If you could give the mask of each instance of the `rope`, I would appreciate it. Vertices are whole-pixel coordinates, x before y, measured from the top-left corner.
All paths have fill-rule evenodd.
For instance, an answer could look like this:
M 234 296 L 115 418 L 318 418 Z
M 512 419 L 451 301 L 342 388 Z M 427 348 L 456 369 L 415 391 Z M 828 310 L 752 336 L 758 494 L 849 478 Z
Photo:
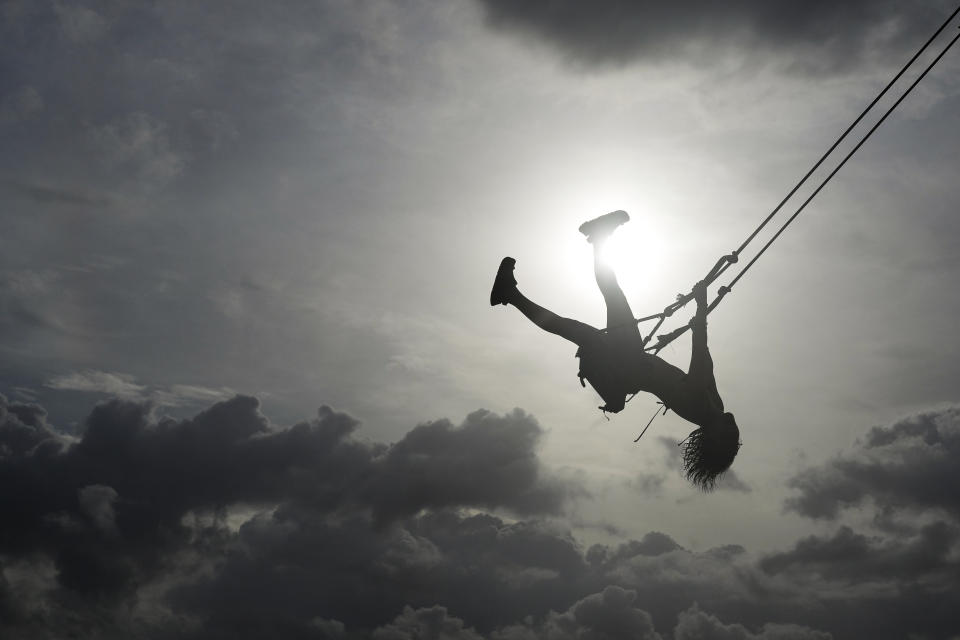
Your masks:
M 817 188 L 801 205 L 796 211 L 781 227 L 751 260 L 726 287 L 730 290 L 789 225 L 806 207 L 844 165 L 861 147 L 886 119 L 960 38 L 959 32 L 941 52 L 924 70 L 914 81 L 897 101 L 893 104 L 856 145 L 821 183 Z
M 892 87 L 933 42 L 957 15 L 960 11 L 959 6 L 943 23 L 867 106 L 863 110 L 850 126 L 845 130 L 819 159 L 738 248 L 734 253 L 738 254 L 742 252 L 760 232 L 776 215 L 787 202 L 834 151 L 839 145 L 885 95 Z M 726 266 L 717 275 L 721 275 Z
M 644 428 L 638 437 L 634 441 L 636 444 L 641 439 L 653 422 L 656 417 L 660 414 L 661 410 L 659 406 Z M 662 405 L 663 409 L 663 415 L 666 415 L 668 408 L 664 403 L 658 401 L 657 404 Z
M 703 280 L 707 286 L 725 272 L 729 266 L 738 262 L 739 255 L 782 208 L 785 204 L 821 165 L 899 79 L 960 12 L 959 6 L 911 58 L 791 190 L 786 196 L 735 251 L 719 260 Z M 707 313 L 713 311 L 723 298 L 746 273 L 846 163 L 860 148 L 960 38 L 959 33 L 947 45 L 871 128 L 759 251 L 740 271 L 729 284 L 720 287 L 714 300 L 708 307 Z M 657 344 L 652 347 L 645 346 L 666 319 L 692 299 L 693 292 L 678 296 L 676 301 L 665 308 L 663 312 L 639 319 L 636 323 L 655 318 L 659 319 L 656 326 L 643 340 L 645 349 L 658 352 L 690 328 L 690 323 L 669 333 L 659 335 Z

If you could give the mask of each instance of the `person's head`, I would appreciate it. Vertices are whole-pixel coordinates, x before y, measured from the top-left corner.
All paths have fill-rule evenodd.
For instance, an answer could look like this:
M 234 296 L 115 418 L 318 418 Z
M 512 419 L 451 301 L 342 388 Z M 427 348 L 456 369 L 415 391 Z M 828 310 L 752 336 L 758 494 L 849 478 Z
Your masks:
M 739 438 L 739 430 L 732 414 L 724 413 L 714 421 L 693 431 L 682 444 L 682 464 L 685 477 L 701 490 L 710 491 L 714 488 L 717 480 L 731 465 L 741 445 Z

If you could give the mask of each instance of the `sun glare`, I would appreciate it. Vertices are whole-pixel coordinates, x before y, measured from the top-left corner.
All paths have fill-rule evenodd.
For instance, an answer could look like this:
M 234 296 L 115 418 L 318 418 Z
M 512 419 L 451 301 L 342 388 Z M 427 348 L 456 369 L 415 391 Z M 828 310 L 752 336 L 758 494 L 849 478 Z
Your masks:
M 662 273 L 663 262 L 662 247 L 658 233 L 647 224 L 641 229 L 638 220 L 631 220 L 615 232 L 601 250 L 601 259 L 614 269 L 622 285 L 632 289 L 651 290 Z

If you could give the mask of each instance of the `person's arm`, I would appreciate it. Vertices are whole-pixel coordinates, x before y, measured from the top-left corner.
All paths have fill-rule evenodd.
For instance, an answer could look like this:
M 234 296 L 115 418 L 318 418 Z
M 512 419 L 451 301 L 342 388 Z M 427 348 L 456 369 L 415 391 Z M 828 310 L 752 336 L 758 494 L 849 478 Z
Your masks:
M 708 395 L 717 410 L 723 413 L 724 405 L 717 389 L 713 371 L 713 362 L 707 344 L 707 314 L 709 310 L 707 300 L 707 286 L 702 280 L 695 285 L 693 291 L 697 306 L 697 310 L 691 322 L 692 334 L 692 345 L 690 366 L 688 372 L 688 378 L 701 385 Z
M 707 346 L 707 340 L 706 325 L 708 309 L 707 296 L 707 284 L 703 281 L 699 281 L 693 288 L 693 292 L 697 307 L 696 312 L 691 322 L 693 347 L 694 353 L 706 350 Z

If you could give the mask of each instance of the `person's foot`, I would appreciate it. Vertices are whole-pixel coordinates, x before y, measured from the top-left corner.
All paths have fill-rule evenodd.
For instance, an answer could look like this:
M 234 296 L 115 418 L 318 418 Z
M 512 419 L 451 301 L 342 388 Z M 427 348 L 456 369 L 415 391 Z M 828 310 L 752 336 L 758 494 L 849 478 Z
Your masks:
M 501 262 L 490 295 L 490 303 L 492 307 L 500 304 L 504 305 L 508 304 L 508 296 L 515 288 L 517 283 L 514 277 L 513 272 L 515 265 L 515 259 L 511 257 L 505 257 Z
M 579 231 L 586 237 L 588 242 L 593 243 L 598 240 L 602 240 L 608 236 L 619 226 L 629 221 L 629 216 L 626 211 L 621 210 L 617 210 L 586 222 L 579 227 Z

